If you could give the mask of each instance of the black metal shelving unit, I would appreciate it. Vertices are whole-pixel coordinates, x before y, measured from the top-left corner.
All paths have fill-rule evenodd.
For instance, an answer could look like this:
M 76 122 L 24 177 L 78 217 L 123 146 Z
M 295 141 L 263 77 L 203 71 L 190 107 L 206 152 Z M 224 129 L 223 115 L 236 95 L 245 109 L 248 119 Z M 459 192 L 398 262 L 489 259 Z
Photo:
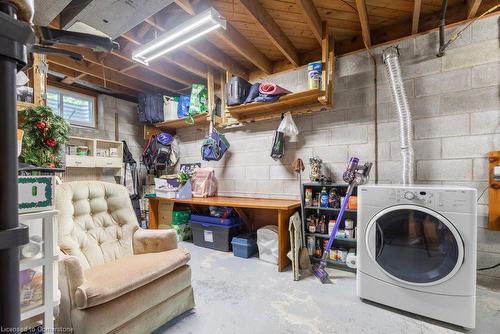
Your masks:
M 305 206 L 305 190 L 309 188 L 313 189 L 313 196 L 321 191 L 324 186 L 328 192 L 334 187 L 341 196 L 345 196 L 347 189 L 347 184 L 329 183 L 321 183 L 311 182 L 302 184 L 301 198 L 302 204 L 302 215 L 304 223 L 304 234 L 306 237 L 306 241 L 308 236 L 314 236 L 315 238 L 328 239 L 329 234 L 311 233 L 308 232 L 306 223 L 308 215 L 320 213 L 336 219 L 341 208 L 326 208 L 315 206 Z M 357 244 L 357 234 L 354 238 L 337 238 L 334 240 L 333 247 L 350 249 L 351 248 L 356 248 Z M 352 219 L 354 222 L 354 229 L 357 225 L 357 209 L 346 209 L 344 216 L 341 222 L 340 229 L 344 229 L 344 223 L 345 219 Z M 333 268 L 348 271 L 355 272 L 356 270 L 348 267 L 345 263 L 331 260 L 328 260 L 328 265 Z M 319 259 L 312 255 L 310 257 L 312 262 L 319 262 Z M 352 195 L 357 196 L 357 188 L 355 188 Z

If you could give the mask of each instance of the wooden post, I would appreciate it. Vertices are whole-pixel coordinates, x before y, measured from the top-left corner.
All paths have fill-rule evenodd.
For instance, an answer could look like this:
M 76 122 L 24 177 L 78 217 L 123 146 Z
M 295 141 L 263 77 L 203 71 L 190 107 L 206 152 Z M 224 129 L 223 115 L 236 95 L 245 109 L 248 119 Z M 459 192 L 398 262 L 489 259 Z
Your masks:
M 489 175 L 488 204 L 489 208 L 488 223 L 488 228 L 492 230 L 500 230 L 500 180 L 495 180 L 493 174 L 495 167 L 500 165 L 500 151 L 493 151 L 489 153 L 489 166 L 488 171 Z
M 221 109 L 222 125 L 226 125 L 227 123 L 226 107 L 225 100 L 225 85 L 227 81 L 226 78 L 226 73 L 222 72 L 220 74 L 220 87 Z
M 293 214 L 293 210 L 278 210 L 278 239 L 279 237 L 278 244 L 278 271 L 280 272 L 284 271 L 284 269 L 290 262 L 289 257 L 288 259 L 287 254 L 290 249 L 290 242 L 288 226 L 290 216 Z
M 45 55 L 33 53 L 33 103 L 36 105 L 46 105 L 47 81 L 47 72 L 48 68 Z
M 323 20 L 322 25 L 322 44 L 321 42 L 322 48 L 322 74 L 321 89 L 326 92 L 327 88 L 328 78 L 328 70 L 327 72 L 328 58 L 329 46 L 328 29 L 327 22 Z

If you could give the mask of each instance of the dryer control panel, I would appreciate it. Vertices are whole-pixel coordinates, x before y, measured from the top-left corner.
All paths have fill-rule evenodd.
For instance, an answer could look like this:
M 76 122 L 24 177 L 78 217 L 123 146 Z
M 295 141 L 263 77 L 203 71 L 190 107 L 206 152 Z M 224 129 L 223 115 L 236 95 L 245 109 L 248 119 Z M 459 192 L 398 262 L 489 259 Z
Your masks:
M 363 205 L 379 207 L 387 207 L 388 205 L 409 204 L 419 205 L 434 209 L 442 212 L 473 213 L 476 207 L 476 190 L 472 188 L 429 186 L 410 186 L 406 187 L 399 185 L 380 185 L 378 186 L 363 186 L 358 189 L 358 194 L 360 194 Z

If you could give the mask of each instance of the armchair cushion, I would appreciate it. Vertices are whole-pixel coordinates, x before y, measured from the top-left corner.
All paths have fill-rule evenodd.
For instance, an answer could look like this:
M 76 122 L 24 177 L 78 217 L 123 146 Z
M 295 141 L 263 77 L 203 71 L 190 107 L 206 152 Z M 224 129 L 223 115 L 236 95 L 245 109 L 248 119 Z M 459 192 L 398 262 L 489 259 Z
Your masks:
M 150 230 L 138 229 L 133 236 L 133 248 L 134 254 L 139 254 L 159 252 L 165 251 L 177 248 L 177 237 L 176 233 L 174 229 L 164 230 Z
M 105 264 L 92 267 L 84 271 L 84 282 L 76 289 L 75 296 L 76 305 L 79 309 L 83 309 L 102 304 L 114 299 L 149 283 L 185 265 L 190 260 L 190 255 L 188 251 L 181 249 L 174 249 L 167 251 L 127 256 Z

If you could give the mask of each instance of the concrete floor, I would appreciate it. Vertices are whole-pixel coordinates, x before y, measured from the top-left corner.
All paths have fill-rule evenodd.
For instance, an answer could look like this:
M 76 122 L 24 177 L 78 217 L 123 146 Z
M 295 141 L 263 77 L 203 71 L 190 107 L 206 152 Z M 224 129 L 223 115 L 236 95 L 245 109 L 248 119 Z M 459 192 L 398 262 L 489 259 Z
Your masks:
M 235 257 L 230 253 L 219 252 L 197 247 L 190 243 L 184 243 L 180 245 L 190 250 L 192 254 L 191 264 L 193 273 L 192 279 L 195 295 L 196 308 L 191 312 L 161 327 L 155 334 L 166 333 L 215 333 L 219 334 L 234 333 L 242 334 L 251 333 L 374 333 L 389 334 L 434 333 L 467 333 L 496 334 L 500 333 L 500 293 L 478 288 L 477 295 L 477 324 L 475 330 L 467 330 L 437 321 L 368 302 L 362 302 L 356 295 L 356 282 L 354 274 L 330 269 L 330 275 L 335 277 L 334 284 L 322 285 L 313 276 L 294 283 L 291 270 L 278 274 L 276 266 L 262 261 L 257 258 L 243 259 Z

